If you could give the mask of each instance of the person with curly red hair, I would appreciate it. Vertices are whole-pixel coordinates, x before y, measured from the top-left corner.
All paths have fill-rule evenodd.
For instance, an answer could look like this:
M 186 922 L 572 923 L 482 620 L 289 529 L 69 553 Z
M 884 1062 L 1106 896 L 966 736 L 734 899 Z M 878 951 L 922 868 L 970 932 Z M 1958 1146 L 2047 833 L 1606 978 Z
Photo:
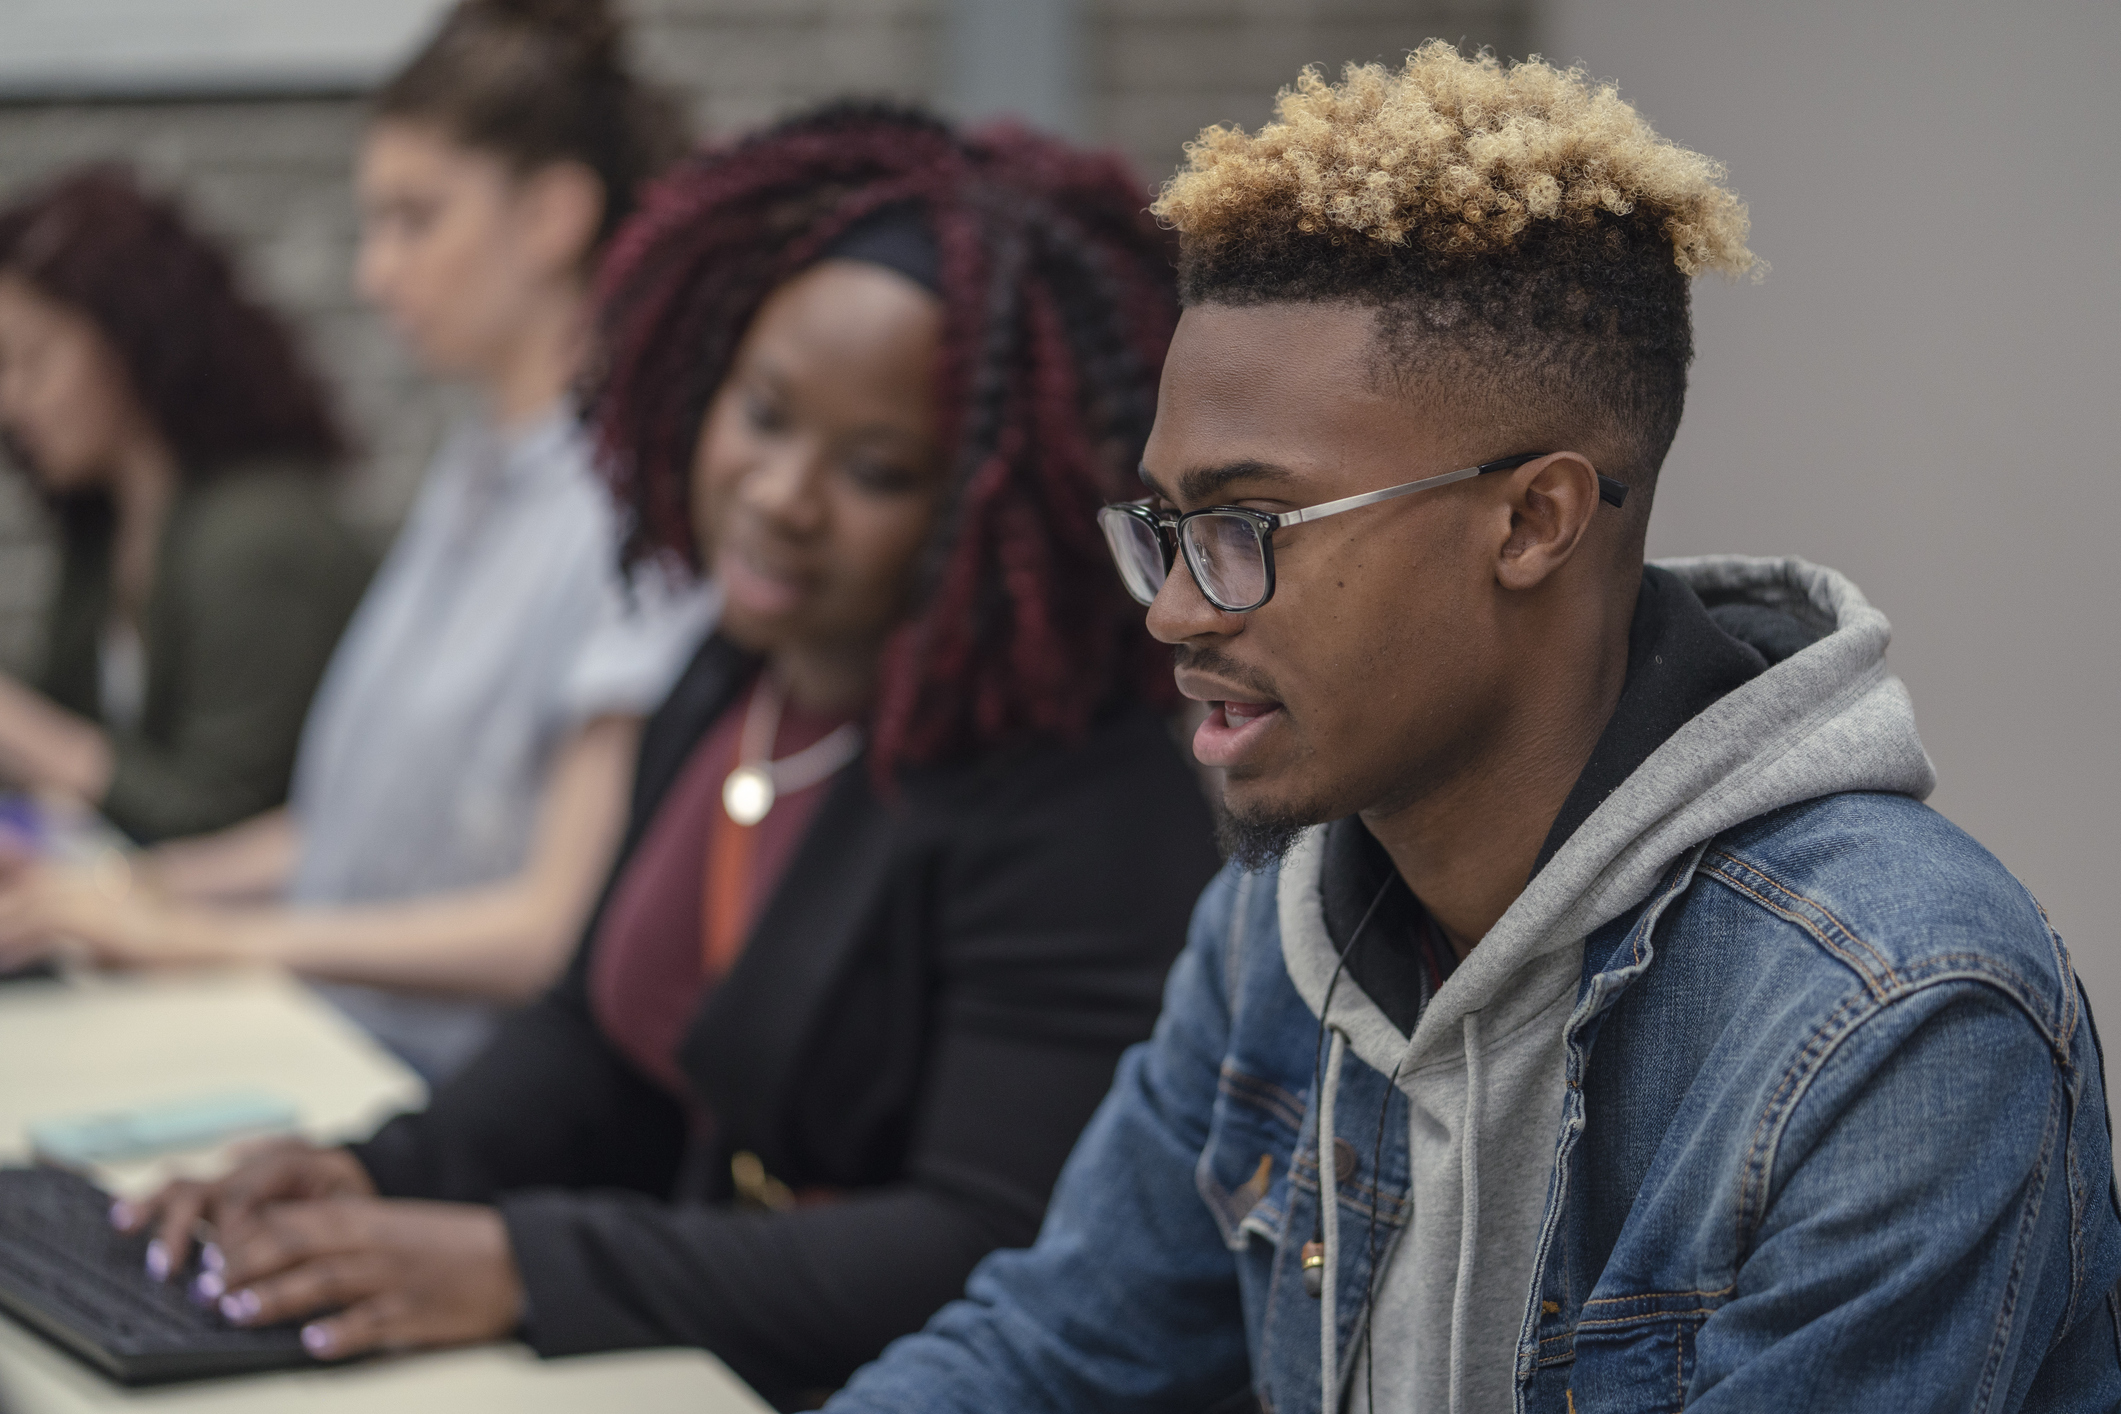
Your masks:
M 42 864 L 0 877 L 0 970 L 65 945 L 109 966 L 268 964 L 290 968 L 430 1081 L 447 1076 L 486 1044 L 503 1009 L 535 998 L 559 975 L 618 846 L 640 727 L 706 633 L 713 593 L 620 575 L 617 524 L 574 393 L 593 322 L 595 264 L 649 179 L 689 146 L 673 102 L 626 63 L 626 25 L 613 0 L 458 0 L 422 49 L 373 98 L 354 164 L 362 227 L 354 279 L 427 373 L 460 384 L 470 403 L 437 450 L 406 520 L 322 677 L 296 755 L 287 804 L 208 833 L 166 841 L 132 859 L 119 890 L 104 871 Z M 214 386 L 222 403 L 244 382 L 228 377 Z
M 675 1343 L 707 1348 L 782 1407 L 806 1407 L 947 1299 L 984 1252 L 1030 1241 L 1061 1163 L 1127 1045 L 1148 1035 L 1192 897 L 1217 865 L 1204 797 L 1168 730 L 1169 679 L 1107 563 L 1095 510 L 1133 480 L 1176 312 L 1169 253 L 1124 165 L 1010 128 L 969 137 L 914 111 L 842 105 L 708 154 L 659 186 L 615 244 L 604 278 L 603 378 L 596 422 L 637 563 L 679 561 L 715 575 L 725 594 L 722 622 L 646 729 L 623 856 L 567 977 L 429 1103 L 348 1149 L 280 1145 L 213 1185 L 180 1185 L 117 1215 L 177 1266 L 201 1216 L 216 1226 L 195 1285 L 239 1324 L 308 1319 L 303 1339 L 319 1357 L 520 1334 L 544 1354 Z
M 341 460 L 345 444 L 326 395 L 282 320 L 242 291 L 229 258 L 171 199 L 146 191 L 125 167 L 77 169 L 0 211 L 0 435 L 56 511 L 61 567 L 46 619 L 43 664 L 29 685 L 0 677 L 0 775 L 16 786 L 77 797 L 143 842 L 224 826 L 285 800 L 304 716 L 334 645 L 366 582 L 371 562 L 331 513 L 325 472 Z

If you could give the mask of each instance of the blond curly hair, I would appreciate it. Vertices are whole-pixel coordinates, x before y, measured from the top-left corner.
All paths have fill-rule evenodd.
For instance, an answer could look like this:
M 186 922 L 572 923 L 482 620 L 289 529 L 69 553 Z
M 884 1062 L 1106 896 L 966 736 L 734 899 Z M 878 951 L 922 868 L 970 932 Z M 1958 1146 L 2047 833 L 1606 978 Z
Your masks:
M 1536 221 L 1586 226 L 1603 217 L 1649 217 L 1670 247 L 1673 261 L 1688 276 L 1708 269 L 1735 276 L 1755 271 L 1746 206 L 1723 184 L 1724 166 L 1659 136 L 1611 83 L 1594 83 L 1581 68 L 1559 69 L 1536 58 L 1508 65 L 1486 52 L 1469 58 L 1439 39 L 1415 49 L 1396 73 L 1378 64 L 1348 64 L 1336 85 L 1312 65 L 1278 95 L 1275 119 L 1250 136 L 1237 127 L 1211 126 L 1186 148 L 1187 165 L 1166 183 L 1151 211 L 1193 243 L 1213 246 L 1292 226 L 1304 234 L 1422 246 L 1439 255 L 1480 256 L 1508 253 Z
M 1645 516 L 1655 478 L 1680 422 L 1692 349 L 1690 285 L 1697 272 L 1756 273 L 1762 268 L 1747 246 L 1748 214 L 1715 161 L 1661 139 L 1613 87 L 1535 59 L 1512 64 L 1431 40 L 1397 69 L 1349 64 L 1337 84 L 1310 68 L 1278 96 L 1275 119 L 1252 135 L 1228 126 L 1204 130 L 1151 209 L 1180 235 L 1180 296 L 1187 305 L 1339 300 L 1375 309 L 1380 373 L 1408 394 L 1446 401 L 1484 457 L 1568 447 L 1600 457 L 1601 469 L 1641 489 L 1628 514 Z

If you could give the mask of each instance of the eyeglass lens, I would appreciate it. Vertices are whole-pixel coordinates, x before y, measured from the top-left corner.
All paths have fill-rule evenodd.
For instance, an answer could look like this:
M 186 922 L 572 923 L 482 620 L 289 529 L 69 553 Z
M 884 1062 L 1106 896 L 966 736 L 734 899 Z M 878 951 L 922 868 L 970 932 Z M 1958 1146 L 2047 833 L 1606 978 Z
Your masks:
M 1258 524 L 1249 517 L 1211 513 L 1191 517 L 1183 523 L 1180 534 L 1187 558 L 1207 599 L 1226 611 L 1241 612 L 1257 606 L 1267 594 L 1267 565 Z
M 1137 516 L 1118 508 L 1106 508 L 1099 514 L 1099 522 L 1122 580 L 1132 597 L 1145 606 L 1152 603 L 1163 585 L 1167 571 L 1161 540 L 1158 533 Z

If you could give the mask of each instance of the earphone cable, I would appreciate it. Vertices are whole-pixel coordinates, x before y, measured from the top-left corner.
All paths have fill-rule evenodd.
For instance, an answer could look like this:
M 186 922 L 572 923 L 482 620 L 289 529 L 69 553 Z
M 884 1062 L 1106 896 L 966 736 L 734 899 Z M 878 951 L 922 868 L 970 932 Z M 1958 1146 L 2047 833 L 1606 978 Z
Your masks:
M 1368 926 L 1397 875 L 1387 878 L 1364 912 L 1345 946 L 1339 950 L 1336 965 L 1330 977 L 1320 1009 L 1314 1049 L 1313 1104 L 1319 1104 L 1323 1085 L 1323 1059 L 1327 1020 L 1338 983 L 1357 947 L 1364 941 Z M 1315 1213 L 1311 1242 L 1322 1247 L 1325 1194 L 1321 1184 L 1320 1201 Z M 1337 1136 L 1321 1136 L 1320 1144 L 1337 1141 Z M 1321 1281 L 1333 1279 L 1333 1273 L 1321 1272 Z M 1371 1218 L 1374 1225 L 1374 1204 Z

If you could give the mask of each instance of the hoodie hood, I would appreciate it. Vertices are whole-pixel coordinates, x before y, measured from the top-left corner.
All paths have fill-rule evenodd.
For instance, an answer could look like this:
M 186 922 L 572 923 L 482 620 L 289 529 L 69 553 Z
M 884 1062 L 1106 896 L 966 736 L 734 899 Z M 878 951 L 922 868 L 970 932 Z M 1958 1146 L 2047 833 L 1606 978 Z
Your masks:
M 1660 561 L 1726 624 L 1767 613 L 1794 619 L 1817 638 L 1715 701 L 1667 737 L 1554 851 L 1513 904 L 1425 1006 L 1410 1038 L 1343 972 L 1325 921 L 1321 892 L 1325 827 L 1306 831 L 1279 869 L 1277 903 L 1284 960 L 1295 987 L 1316 1016 L 1331 990 L 1329 1069 L 1337 1074 L 1345 1054 L 1397 1079 L 1412 1109 L 1413 1216 L 1389 1260 L 1373 1319 L 1404 1339 L 1380 1340 L 1373 1356 L 1377 1388 L 1394 1390 L 1390 1407 L 1465 1410 L 1510 1409 L 1514 1346 L 1525 1316 L 1537 1226 L 1543 1213 L 1564 1086 L 1566 1025 L 1575 1006 L 1586 936 L 1646 900 L 1675 862 L 1728 829 L 1788 805 L 1847 791 L 1883 791 L 1925 798 L 1935 783 L 1904 686 L 1886 669 L 1889 623 L 1842 574 L 1801 560 L 1721 556 Z M 1348 1352 L 1321 1350 L 1327 1388 L 1338 1388 Z M 1320 1144 L 1321 1182 L 1332 1192 L 1332 1145 Z M 1325 1203 L 1326 1247 L 1336 1247 L 1335 1202 Z
M 1800 559 L 1708 556 L 1658 561 L 1713 609 L 1739 604 L 1779 611 L 1823 635 L 1714 703 L 1668 738 L 1562 845 L 1427 1006 L 1410 1042 L 1344 976 L 1335 989 L 1332 1022 L 1345 1029 L 1356 1056 L 1385 1072 L 1458 1053 L 1460 1022 L 1469 1011 L 1484 1011 L 1490 1036 L 1524 1019 L 1509 1002 L 1526 972 L 1554 972 L 1542 963 L 1646 899 L 1668 867 L 1694 847 L 1746 821 L 1789 805 L 1845 791 L 1887 791 L 1925 799 L 1935 785 L 1934 770 L 1916 732 L 1911 699 L 1885 663 L 1891 625 L 1845 575 Z M 1339 959 L 1325 930 L 1319 894 L 1324 827 L 1313 827 L 1293 846 L 1278 875 L 1283 947 L 1291 978 L 1315 1015 Z M 1559 970 L 1574 988 L 1581 953 Z

